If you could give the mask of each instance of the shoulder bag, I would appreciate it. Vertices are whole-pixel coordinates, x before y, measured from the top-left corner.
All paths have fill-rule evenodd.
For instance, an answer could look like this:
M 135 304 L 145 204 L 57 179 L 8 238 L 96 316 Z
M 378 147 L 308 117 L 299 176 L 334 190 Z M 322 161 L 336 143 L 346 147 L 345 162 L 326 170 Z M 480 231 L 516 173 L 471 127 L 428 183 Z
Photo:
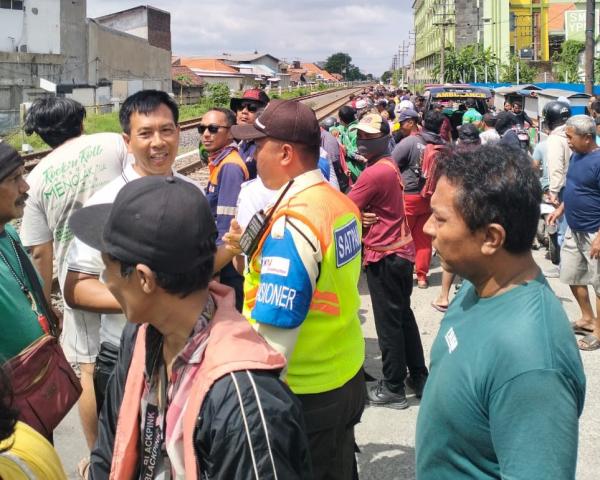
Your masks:
M 58 320 L 46 300 L 36 272 L 27 255 L 17 241 L 9 236 L 21 268 L 21 274 L 28 278 L 33 288 L 32 292 L 15 276 L 23 292 L 29 299 L 45 334 L 36 340 L 16 356 L 6 362 L 4 367 L 11 376 L 14 393 L 13 406 L 20 411 L 19 419 L 27 424 L 51 441 L 52 433 L 77 401 L 81 393 L 81 386 L 78 378 L 68 362 L 58 341 L 60 329 Z

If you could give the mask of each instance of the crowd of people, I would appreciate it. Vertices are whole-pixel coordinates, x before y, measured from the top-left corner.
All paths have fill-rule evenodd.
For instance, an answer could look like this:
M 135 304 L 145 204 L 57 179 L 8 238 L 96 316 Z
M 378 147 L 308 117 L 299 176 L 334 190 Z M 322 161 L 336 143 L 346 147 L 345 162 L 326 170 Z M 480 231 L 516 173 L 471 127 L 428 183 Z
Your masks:
M 520 135 L 522 126 L 532 123 L 516 101 L 500 112 L 480 112 L 469 98 L 459 106 L 460 125 L 453 124 L 442 103 L 428 105 L 424 96 L 381 87 L 369 87 L 320 124 L 311 108 L 300 102 L 271 99 L 256 88 L 231 99 L 230 108 L 212 108 L 203 115 L 198 130 L 209 168 L 209 183 L 205 187 L 173 170 L 179 144 L 179 109 L 167 93 L 146 89 L 127 97 L 118 114 L 123 134 L 84 134 L 85 109 L 72 99 L 49 97 L 34 101 L 25 118 L 25 132 L 38 134 L 53 150 L 25 178 L 24 160 L 10 145 L 0 141 L 0 357 L 0 479 L 67 478 L 52 445 L 52 432 L 76 402 L 90 455 L 77 466 L 83 479 L 251 478 L 358 479 L 355 430 L 366 406 L 408 409 L 407 390 L 421 400 L 416 436 L 416 470 L 418 479 L 503 478 L 575 478 L 579 419 L 585 399 L 585 378 L 579 351 L 600 349 L 600 321 L 589 301 L 588 285 L 593 285 L 600 308 L 600 161 L 594 117 L 572 115 L 568 102 L 549 102 L 540 125 L 550 134 L 531 156 Z M 560 279 L 570 285 L 583 314 L 572 324 L 532 256 L 544 201 L 555 207 L 545 223 L 556 226 Z M 445 313 L 428 362 L 411 302 L 413 288 L 430 289 L 430 266 L 435 253 L 443 269 L 441 291 L 430 307 Z M 359 277 L 365 272 L 382 359 L 382 374 L 373 379 L 364 371 L 365 343 L 360 321 Z M 58 309 L 51 294 L 55 272 L 65 305 Z M 450 302 L 451 287 L 457 277 L 459 290 Z

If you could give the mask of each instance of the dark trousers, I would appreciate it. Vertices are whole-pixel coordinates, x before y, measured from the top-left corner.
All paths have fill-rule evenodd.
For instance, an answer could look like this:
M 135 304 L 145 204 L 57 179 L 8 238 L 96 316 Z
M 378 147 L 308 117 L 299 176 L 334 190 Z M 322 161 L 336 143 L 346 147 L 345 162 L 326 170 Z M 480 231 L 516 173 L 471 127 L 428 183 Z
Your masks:
M 93 376 L 94 389 L 98 416 L 100 414 L 103 404 L 105 398 L 108 381 L 116 366 L 118 358 L 119 347 L 107 342 L 102 342 L 96 359 Z
M 315 394 L 306 394 L 296 395 L 302 403 L 313 468 L 313 479 L 318 480 L 350 480 L 358 478 L 355 453 L 356 447 L 354 432 L 355 425 L 359 423 L 364 409 L 366 393 L 364 377 L 362 367 L 357 374 L 343 386 L 332 391 Z
M 398 393 L 404 391 L 404 383 L 407 373 L 407 367 L 411 375 L 427 374 L 419 331 L 410 302 L 413 285 L 412 274 L 414 265 L 409 261 L 397 255 L 389 255 L 377 262 L 366 266 L 367 281 L 372 301 L 375 323 L 380 349 L 382 353 L 383 373 L 385 384 L 390 391 Z
M 244 281 L 244 277 L 238 273 L 238 271 L 234 268 L 232 261 L 226 265 L 222 269 L 220 273 L 220 283 L 229 286 L 235 290 L 236 302 L 236 309 L 240 312 L 242 312 L 244 295 L 243 289 Z

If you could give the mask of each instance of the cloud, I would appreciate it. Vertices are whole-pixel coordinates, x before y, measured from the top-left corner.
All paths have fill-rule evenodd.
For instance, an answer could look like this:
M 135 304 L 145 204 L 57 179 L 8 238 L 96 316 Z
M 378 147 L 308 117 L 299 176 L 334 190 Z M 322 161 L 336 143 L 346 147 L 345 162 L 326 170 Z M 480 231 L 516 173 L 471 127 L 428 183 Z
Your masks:
M 226 52 L 247 52 L 256 50 L 289 60 L 317 61 L 324 60 L 333 53 L 340 51 L 350 54 L 354 63 L 364 71 L 379 75 L 389 68 L 393 57 L 402 41 L 408 41 L 408 33 L 412 25 L 411 1 L 407 0 L 347 0 L 342 4 L 320 0 L 246 0 L 242 2 L 231 0 L 210 1 L 202 0 L 153 0 L 150 5 L 171 12 L 172 53 L 179 55 L 211 55 Z M 88 16 L 92 18 L 142 4 L 139 0 L 87 0 Z

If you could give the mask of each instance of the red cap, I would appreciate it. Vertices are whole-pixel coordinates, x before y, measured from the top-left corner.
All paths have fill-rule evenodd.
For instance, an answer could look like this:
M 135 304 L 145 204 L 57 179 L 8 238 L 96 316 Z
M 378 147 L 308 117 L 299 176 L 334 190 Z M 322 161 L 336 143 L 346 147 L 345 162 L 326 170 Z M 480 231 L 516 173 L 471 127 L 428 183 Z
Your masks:
M 264 91 L 257 88 L 246 90 L 241 98 L 232 98 L 230 101 L 230 108 L 234 111 L 238 111 L 240 104 L 244 101 L 252 101 L 257 103 L 262 106 L 266 106 L 270 100 L 268 96 Z

